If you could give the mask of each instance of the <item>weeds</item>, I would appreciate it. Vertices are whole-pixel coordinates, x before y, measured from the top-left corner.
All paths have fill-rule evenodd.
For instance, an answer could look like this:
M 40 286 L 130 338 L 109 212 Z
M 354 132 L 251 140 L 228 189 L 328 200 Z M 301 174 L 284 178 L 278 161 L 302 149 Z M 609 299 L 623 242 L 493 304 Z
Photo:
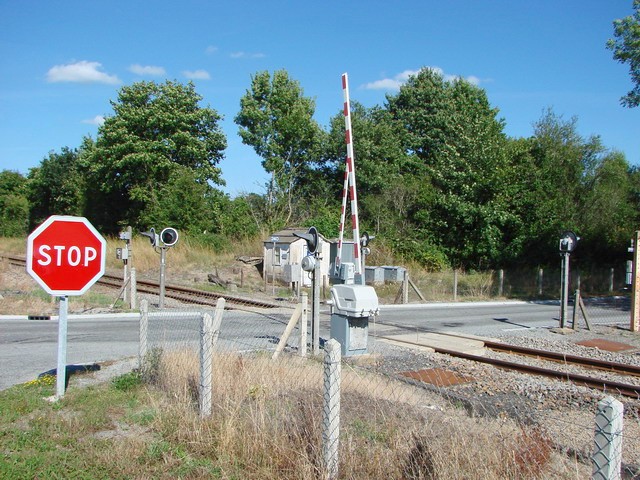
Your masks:
M 115 377 L 112 381 L 113 386 L 117 390 L 124 391 L 128 391 L 132 389 L 137 387 L 142 384 L 142 375 L 138 372 L 134 371 Z

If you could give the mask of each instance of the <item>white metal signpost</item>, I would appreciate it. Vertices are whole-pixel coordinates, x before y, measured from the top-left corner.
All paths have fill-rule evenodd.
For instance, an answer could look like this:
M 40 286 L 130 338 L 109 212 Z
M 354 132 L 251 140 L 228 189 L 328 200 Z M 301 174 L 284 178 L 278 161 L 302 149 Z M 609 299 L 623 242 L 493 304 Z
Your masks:
M 66 360 L 68 296 L 83 295 L 105 272 L 106 250 L 106 241 L 85 217 L 61 216 L 54 215 L 50 217 L 30 234 L 27 241 L 27 271 L 47 293 L 59 297 L 58 352 L 56 376 L 56 398 L 64 396 L 66 377 Z

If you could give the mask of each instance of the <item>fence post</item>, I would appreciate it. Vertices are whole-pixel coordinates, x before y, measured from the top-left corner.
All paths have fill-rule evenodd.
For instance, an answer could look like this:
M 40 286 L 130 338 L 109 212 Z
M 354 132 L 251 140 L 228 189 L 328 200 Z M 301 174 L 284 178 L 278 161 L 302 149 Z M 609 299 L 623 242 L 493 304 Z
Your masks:
M 137 282 L 136 271 L 135 267 L 131 267 L 130 274 L 130 309 L 137 309 Z
M 504 271 L 505 270 L 501 269 L 499 271 L 499 278 L 498 293 L 498 297 L 502 297 L 503 296 L 504 284 Z
M 457 301 L 458 281 L 458 273 L 457 269 L 454 269 L 453 276 L 453 302 Z
M 213 349 L 219 337 L 220 333 L 221 323 L 223 315 L 226 302 L 225 297 L 219 297 L 217 301 L 213 320 L 212 333 L 212 340 L 211 344 Z
M 306 357 L 307 353 L 308 322 L 308 295 L 305 291 L 301 296 L 302 311 L 300 319 L 300 334 L 299 355 L 302 357 Z
M 631 314 L 630 323 L 630 330 L 633 332 L 637 332 L 640 328 L 640 250 L 640 231 L 636 231 L 634 236 L 633 249 L 632 280 Z
M 204 313 L 201 320 L 200 351 L 200 413 L 201 417 L 207 417 L 211 415 L 212 403 L 212 381 L 213 327 L 213 317 L 208 313 Z
M 609 292 L 613 292 L 614 290 L 614 277 L 615 271 L 613 267 L 610 268 L 609 285 Z
M 403 276 L 402 289 L 402 304 L 407 304 L 409 303 L 408 296 L 409 278 L 409 274 L 407 270 L 405 269 Z
M 139 342 L 138 367 L 140 371 L 142 371 L 145 358 L 147 354 L 148 320 L 148 313 L 149 303 L 147 299 L 142 299 L 140 303 L 140 312 L 139 335 Z
M 323 458 L 325 470 L 325 478 L 329 480 L 335 480 L 338 476 L 339 457 L 338 459 L 340 416 L 340 393 L 341 371 L 341 347 L 339 342 L 335 339 L 331 339 L 325 343 L 324 371 L 323 413 L 322 444 Z
M 598 403 L 598 408 L 596 416 L 595 437 L 595 447 L 594 454 L 592 458 L 593 467 L 592 480 L 619 480 L 621 476 L 622 450 L 623 408 L 623 404 L 609 395 Z
M 538 295 L 541 296 L 542 296 L 543 292 L 543 284 L 544 272 L 543 268 L 539 268 L 538 273 Z

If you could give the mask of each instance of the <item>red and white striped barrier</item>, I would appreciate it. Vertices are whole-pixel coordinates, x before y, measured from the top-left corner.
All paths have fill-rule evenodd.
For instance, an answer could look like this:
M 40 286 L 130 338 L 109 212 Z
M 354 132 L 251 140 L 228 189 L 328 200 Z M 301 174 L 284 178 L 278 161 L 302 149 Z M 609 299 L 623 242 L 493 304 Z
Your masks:
M 342 256 L 347 199 L 347 192 L 349 193 L 353 235 L 354 244 L 354 252 L 355 274 L 362 274 L 362 267 L 360 251 L 360 241 L 355 173 L 353 142 L 353 138 L 351 126 L 351 121 L 350 102 L 347 73 L 342 74 L 342 82 L 344 101 L 345 137 L 347 152 L 341 214 L 339 235 L 337 256 L 335 262 L 335 270 L 336 276 L 339 272 Z

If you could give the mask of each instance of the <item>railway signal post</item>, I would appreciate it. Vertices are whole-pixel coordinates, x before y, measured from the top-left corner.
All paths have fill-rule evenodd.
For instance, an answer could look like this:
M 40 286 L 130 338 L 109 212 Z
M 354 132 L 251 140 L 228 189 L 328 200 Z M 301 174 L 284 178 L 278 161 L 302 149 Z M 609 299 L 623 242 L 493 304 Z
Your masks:
M 570 278 L 569 274 L 570 262 L 570 256 L 576 247 L 577 243 L 580 239 L 572 231 L 564 232 L 559 242 L 559 252 L 562 259 L 561 294 L 560 317 L 560 327 L 563 328 L 566 326 L 568 307 L 569 284 Z
M 56 397 L 60 398 L 64 395 L 66 378 L 67 323 L 68 307 L 68 296 L 83 295 L 105 272 L 106 250 L 106 241 L 85 217 L 61 216 L 54 215 L 50 217 L 30 234 L 27 241 L 27 261 L 26 270 L 40 285 L 46 292 L 59 298 L 58 341 L 58 352 L 56 376 Z
M 170 226 L 162 230 L 160 234 L 157 234 L 155 228 L 151 228 L 148 232 L 141 232 L 142 235 L 148 237 L 152 246 L 160 255 L 160 274 L 159 297 L 159 308 L 164 308 L 165 290 L 166 251 L 177 244 L 179 237 L 178 231 Z

